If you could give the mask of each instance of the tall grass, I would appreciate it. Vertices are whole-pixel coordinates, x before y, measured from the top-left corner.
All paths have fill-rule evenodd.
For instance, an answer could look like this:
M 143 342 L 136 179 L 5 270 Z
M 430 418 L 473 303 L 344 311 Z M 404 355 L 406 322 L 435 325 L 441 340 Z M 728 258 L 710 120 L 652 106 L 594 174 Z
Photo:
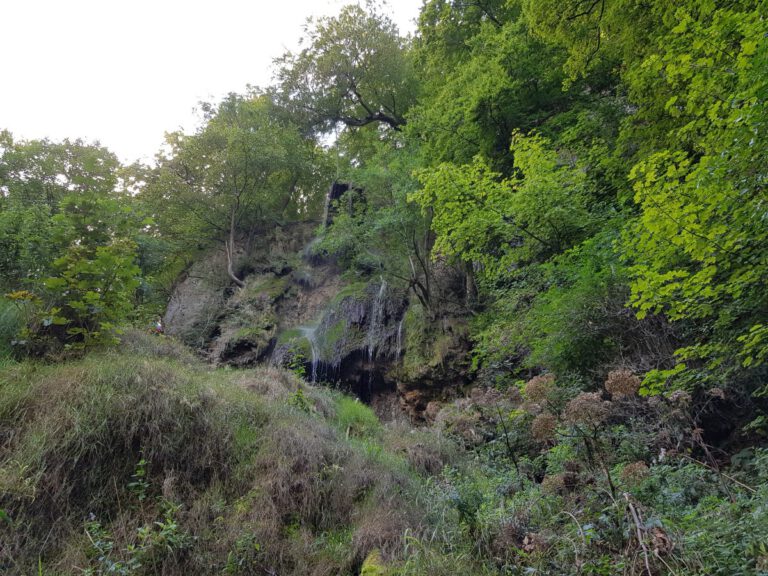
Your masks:
M 12 355 L 12 349 L 11 342 L 18 334 L 22 326 L 22 318 L 18 307 L 6 299 L 0 296 L 0 367 L 4 365 Z
M 418 475 L 389 460 L 370 453 L 366 446 L 382 429 L 367 407 L 306 385 L 289 374 L 269 368 L 247 371 L 215 371 L 193 359 L 172 341 L 131 332 L 125 340 L 122 351 L 96 354 L 58 365 L 20 363 L 0 369 L 0 507 L 11 521 L 0 521 L 0 570 L 10 574 L 34 574 L 40 561 L 45 573 L 206 574 L 354 574 L 373 549 L 392 559 L 402 552 L 405 533 L 420 534 L 423 515 L 409 495 L 419 490 Z M 290 402 L 300 388 L 310 406 L 307 411 Z

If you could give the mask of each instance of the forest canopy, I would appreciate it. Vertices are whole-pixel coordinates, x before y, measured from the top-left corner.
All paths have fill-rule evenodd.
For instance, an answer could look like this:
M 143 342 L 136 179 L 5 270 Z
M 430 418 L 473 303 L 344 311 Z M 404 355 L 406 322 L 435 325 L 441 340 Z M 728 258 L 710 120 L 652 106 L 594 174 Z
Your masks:
M 645 5 L 620 1 L 531 2 L 523 0 L 464 3 L 436 0 L 425 2 L 416 35 L 403 38 L 391 20 L 374 5 L 345 7 L 338 15 L 307 22 L 304 48 L 275 60 L 275 84 L 201 106 L 200 127 L 193 133 L 172 132 L 153 166 L 123 166 L 104 147 L 79 141 L 17 140 L 4 131 L 0 148 L 0 268 L 6 308 L 23 318 L 14 344 L 37 355 L 53 344 L 80 347 L 114 339 L 121 325 L 159 312 L 175 275 L 199 252 L 217 244 L 227 253 L 230 280 L 242 286 L 233 258 L 239 240 L 292 221 L 319 219 L 330 181 L 352 182 L 366 193 L 366 205 L 339 214 L 322 235 L 321 248 L 355 273 L 380 273 L 407 287 L 434 319 L 450 306 L 433 278 L 436 262 L 454 267 L 465 279 L 464 313 L 471 315 L 476 364 L 490 366 L 515 356 L 525 365 L 595 376 L 617 360 L 646 374 L 647 391 L 742 382 L 754 394 L 768 350 L 765 279 L 768 236 L 765 225 L 766 26 L 763 2 L 655 2 Z M 666 345 L 651 353 L 636 341 L 636 333 L 663 329 Z

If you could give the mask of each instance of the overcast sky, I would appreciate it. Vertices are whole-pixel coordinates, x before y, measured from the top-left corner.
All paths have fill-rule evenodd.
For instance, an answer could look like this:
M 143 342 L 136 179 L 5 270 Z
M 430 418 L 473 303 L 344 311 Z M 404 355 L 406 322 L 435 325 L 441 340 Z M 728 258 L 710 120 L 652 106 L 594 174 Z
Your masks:
M 267 85 L 271 80 L 270 61 L 288 49 L 296 49 L 306 16 L 337 13 L 346 0 L 0 0 L 0 44 L 3 56 L 0 71 L 0 129 L 7 128 L 18 138 L 81 138 L 100 141 L 126 162 L 151 159 L 162 143 L 164 132 L 184 128 L 190 131 L 195 125 L 194 107 L 201 100 L 217 100 L 229 91 L 242 92 L 247 85 Z M 388 11 L 403 33 L 413 31 L 421 0 L 388 0 Z

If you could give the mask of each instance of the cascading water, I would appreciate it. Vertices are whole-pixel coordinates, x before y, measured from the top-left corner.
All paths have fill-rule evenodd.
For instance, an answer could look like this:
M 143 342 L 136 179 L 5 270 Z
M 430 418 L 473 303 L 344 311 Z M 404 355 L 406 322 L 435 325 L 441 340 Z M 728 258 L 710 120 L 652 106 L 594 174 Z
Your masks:
M 396 344 L 396 353 L 395 360 L 398 361 L 400 360 L 402 349 L 402 336 L 404 320 L 406 318 L 402 317 L 398 325 Z
M 387 285 L 385 280 L 381 277 L 381 285 L 372 306 L 366 341 L 367 347 L 368 365 L 369 369 L 368 376 L 368 393 L 370 394 L 373 381 L 374 370 L 373 369 L 373 363 L 376 353 L 376 347 L 384 327 L 384 309 L 385 297 Z
M 300 332 L 310 345 L 311 355 L 311 382 L 316 384 L 317 378 L 317 369 L 319 361 L 317 342 L 316 337 L 317 327 L 299 327 Z
M 384 327 L 384 308 L 387 285 L 386 281 L 382 277 L 380 288 L 374 301 L 372 307 L 367 336 L 367 342 L 368 363 L 372 365 L 375 355 L 377 343 Z

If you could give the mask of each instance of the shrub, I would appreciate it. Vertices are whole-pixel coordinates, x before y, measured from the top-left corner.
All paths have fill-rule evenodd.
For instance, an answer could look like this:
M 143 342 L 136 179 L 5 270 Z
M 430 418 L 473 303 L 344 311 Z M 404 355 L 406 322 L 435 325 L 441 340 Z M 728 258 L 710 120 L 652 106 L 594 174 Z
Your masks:
M 605 389 L 612 397 L 617 398 L 627 396 L 633 396 L 637 394 L 641 384 L 641 379 L 628 370 L 623 369 L 609 372 L 605 384 Z

